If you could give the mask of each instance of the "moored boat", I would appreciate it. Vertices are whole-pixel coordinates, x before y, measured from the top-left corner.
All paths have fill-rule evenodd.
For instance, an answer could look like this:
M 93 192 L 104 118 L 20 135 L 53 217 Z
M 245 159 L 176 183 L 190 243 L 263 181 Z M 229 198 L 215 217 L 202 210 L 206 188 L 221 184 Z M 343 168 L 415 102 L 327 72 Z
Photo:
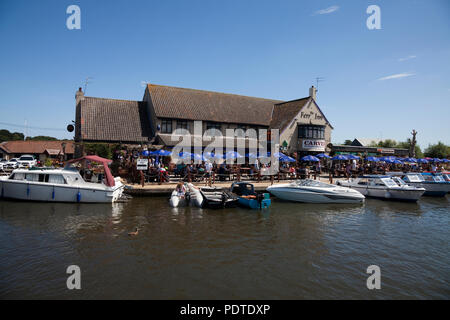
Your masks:
M 241 206 L 247 207 L 253 209 L 259 209 L 268 208 L 271 204 L 270 197 L 268 193 L 257 193 L 254 189 L 254 185 L 249 183 L 241 182 L 234 182 L 231 187 L 231 192 L 235 194 L 238 198 L 238 201 Z
M 291 183 L 271 185 L 266 189 L 272 194 L 281 199 L 290 201 L 310 203 L 362 203 L 365 198 L 361 193 L 355 190 L 308 179 L 298 180 Z
M 225 208 L 236 207 L 238 203 L 238 198 L 234 195 L 228 190 L 222 188 L 208 187 L 202 187 L 200 190 L 201 196 L 202 194 L 203 200 L 202 207 L 211 208 Z
M 424 188 L 408 185 L 403 180 L 398 177 L 385 176 L 379 175 L 366 175 L 357 178 L 353 178 L 345 181 L 341 180 L 337 181 L 337 184 L 343 186 L 351 188 L 358 191 L 365 196 L 368 197 L 384 199 L 415 202 L 424 194 L 425 190 Z
M 0 197 L 21 200 L 33 201 L 56 202 L 101 203 L 116 202 L 122 195 L 124 186 L 118 177 L 114 178 L 111 173 L 108 166 L 111 160 L 105 159 L 95 156 L 86 156 L 82 158 L 69 161 L 67 166 L 61 169 L 43 168 L 19 169 L 14 170 L 9 177 L 0 177 Z M 76 162 L 86 161 L 84 160 L 102 164 L 104 168 L 104 179 L 102 179 L 103 174 L 91 177 L 91 182 L 86 181 L 77 169 L 70 165 Z
M 424 188 L 425 190 L 424 196 L 428 196 L 443 197 L 450 191 L 450 184 L 446 182 L 442 176 L 437 176 L 432 174 L 408 173 L 402 175 L 403 180 L 408 184 L 415 186 Z

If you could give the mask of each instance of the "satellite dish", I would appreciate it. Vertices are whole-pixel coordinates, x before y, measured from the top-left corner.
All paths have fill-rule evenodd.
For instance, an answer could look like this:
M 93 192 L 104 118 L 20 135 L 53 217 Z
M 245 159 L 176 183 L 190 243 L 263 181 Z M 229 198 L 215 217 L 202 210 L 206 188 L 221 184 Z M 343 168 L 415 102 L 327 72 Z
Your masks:
M 74 130 L 74 126 L 71 124 L 70 123 L 67 127 L 67 131 L 69 132 L 73 132 Z

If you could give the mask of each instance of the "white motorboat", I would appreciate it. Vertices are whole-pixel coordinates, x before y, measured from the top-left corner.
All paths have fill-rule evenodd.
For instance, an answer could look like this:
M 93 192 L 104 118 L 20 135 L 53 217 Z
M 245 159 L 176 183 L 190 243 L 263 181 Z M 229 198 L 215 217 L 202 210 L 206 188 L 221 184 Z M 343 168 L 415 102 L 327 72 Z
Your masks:
M 398 177 L 375 175 L 368 175 L 346 180 L 341 180 L 337 181 L 337 184 L 343 186 L 351 188 L 358 191 L 367 197 L 379 198 L 415 202 L 425 193 L 425 189 L 421 187 L 410 186 Z
M 71 160 L 65 168 L 61 169 L 34 168 L 28 169 L 17 169 L 12 172 L 10 176 L 0 177 L 0 197 L 22 200 L 52 202 L 105 203 L 118 201 L 123 193 L 124 186 L 121 182 L 119 177 L 114 178 L 111 173 L 108 166 L 111 160 L 105 159 L 95 156 L 86 156 L 79 159 Z M 74 162 L 88 161 L 100 164 L 103 164 L 105 179 L 101 179 L 101 176 L 96 176 L 91 178 L 91 182 L 85 181 L 80 173 L 76 168 L 70 165 Z
M 204 199 L 199 189 L 196 187 L 191 183 L 187 183 L 186 186 L 189 193 L 189 197 L 190 203 L 200 208 L 203 207 Z
M 360 192 L 351 189 L 325 183 L 314 180 L 307 179 L 303 180 L 298 180 L 291 183 L 271 185 L 266 190 L 275 196 L 281 199 L 290 201 L 310 203 L 362 203 L 365 198 Z

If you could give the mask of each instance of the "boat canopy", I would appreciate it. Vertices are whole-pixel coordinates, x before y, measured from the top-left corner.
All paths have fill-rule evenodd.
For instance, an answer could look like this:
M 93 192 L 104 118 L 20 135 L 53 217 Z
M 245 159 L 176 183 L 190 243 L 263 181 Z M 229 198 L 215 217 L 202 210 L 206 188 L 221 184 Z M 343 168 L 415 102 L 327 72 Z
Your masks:
M 112 160 L 107 159 L 97 156 L 93 155 L 89 155 L 80 158 L 71 160 L 67 162 L 67 166 L 73 163 L 80 162 L 86 160 L 94 162 L 97 162 L 102 164 L 104 168 L 106 179 L 106 185 L 110 187 L 111 187 L 115 186 L 115 182 L 110 170 L 108 166 L 112 161 Z

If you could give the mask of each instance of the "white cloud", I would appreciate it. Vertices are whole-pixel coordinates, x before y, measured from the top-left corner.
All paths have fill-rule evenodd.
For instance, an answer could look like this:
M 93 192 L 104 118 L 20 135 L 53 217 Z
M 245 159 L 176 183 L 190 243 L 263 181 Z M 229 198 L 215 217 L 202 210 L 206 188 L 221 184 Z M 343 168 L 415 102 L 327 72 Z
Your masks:
M 413 76 L 416 74 L 414 73 L 398 73 L 400 74 L 395 74 L 380 78 L 378 80 L 384 81 L 385 80 L 395 79 L 408 77 Z
M 319 14 L 320 15 L 332 13 L 338 10 L 339 8 L 339 6 L 333 5 L 335 6 L 328 7 L 328 8 L 316 11 L 314 14 L 315 15 Z
M 413 59 L 417 57 L 416 55 L 412 55 L 402 58 L 398 59 L 399 62 L 402 62 L 408 60 Z

